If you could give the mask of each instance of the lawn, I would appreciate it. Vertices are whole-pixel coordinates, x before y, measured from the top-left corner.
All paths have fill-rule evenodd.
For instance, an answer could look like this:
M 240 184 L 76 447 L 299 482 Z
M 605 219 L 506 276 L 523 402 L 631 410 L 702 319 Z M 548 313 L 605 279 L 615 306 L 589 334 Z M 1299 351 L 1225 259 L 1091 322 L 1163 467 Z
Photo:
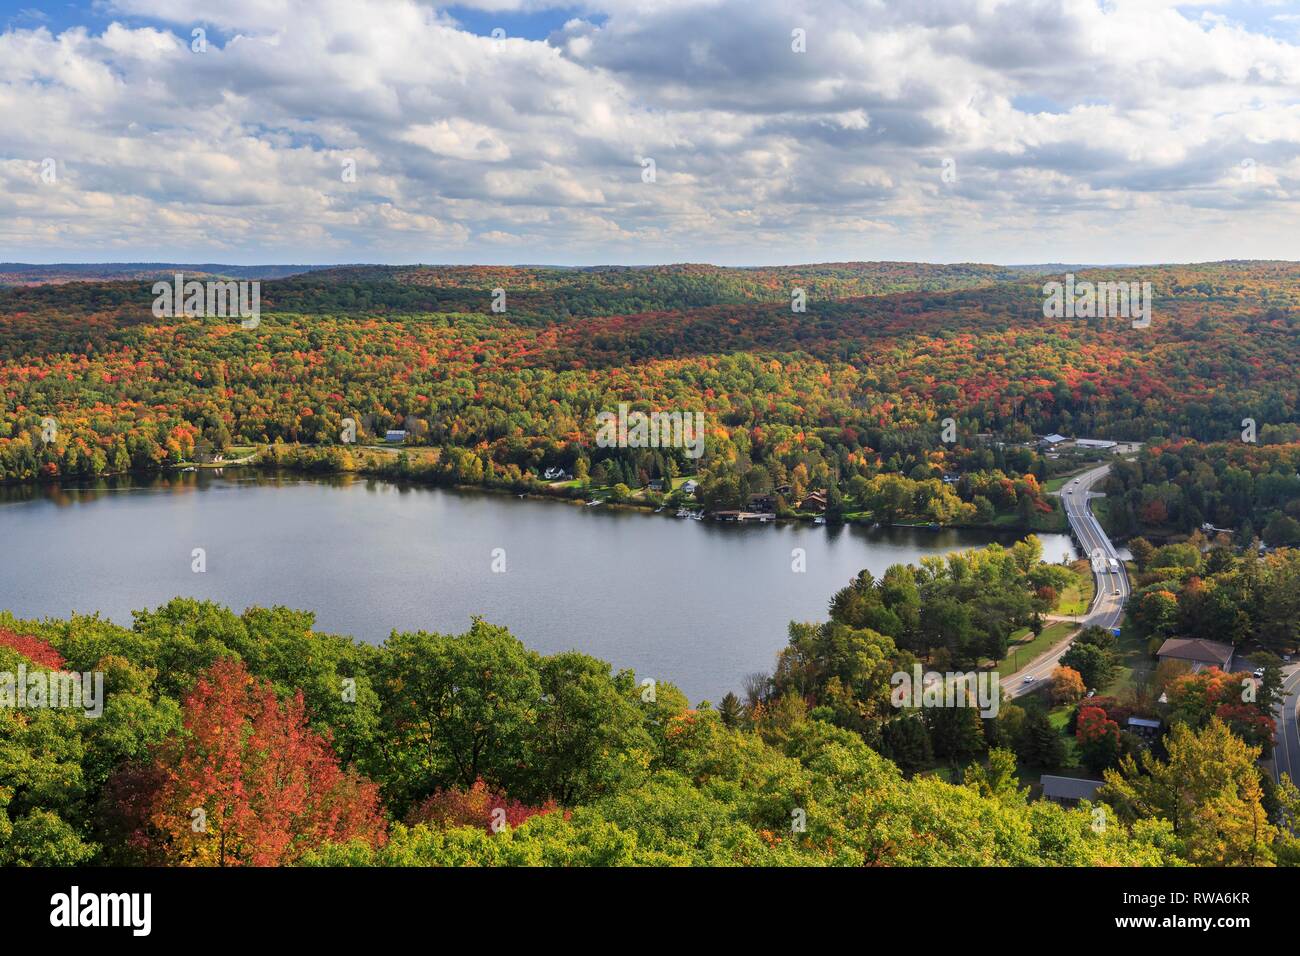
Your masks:
M 1095 590 L 1095 579 L 1092 575 L 1089 562 L 1085 559 L 1073 563 L 1070 567 L 1076 578 L 1076 583 L 1064 589 L 1060 594 L 1056 613 L 1063 615 L 1081 615 L 1087 612 L 1091 605 Z
M 999 677 L 1006 677 L 1035 659 L 1075 630 L 1077 626 L 1070 622 L 1055 622 L 1044 629 L 1038 637 L 1034 638 L 1031 631 L 1027 628 L 1013 634 L 1007 656 L 998 665 Z
M 1029 532 L 1065 533 L 1069 528 L 1068 521 L 1058 499 L 1048 499 L 1054 508 L 1050 514 L 1035 513 L 1031 519 Z M 1018 513 L 1014 509 L 996 515 L 989 525 L 996 528 L 1020 528 L 1020 519 Z
M 1133 629 L 1122 627 L 1116 653 L 1119 665 L 1117 676 L 1108 690 L 1109 694 L 1118 694 L 1123 690 L 1146 681 L 1155 674 L 1156 662 L 1148 653 L 1146 640 L 1139 638 Z M 1130 578 L 1137 573 L 1132 562 L 1125 562 Z
M 1080 474 L 1088 469 L 1084 467 L 1050 479 L 1043 483 L 1044 490 L 1048 492 L 1059 492 L 1064 485 L 1072 480 Z

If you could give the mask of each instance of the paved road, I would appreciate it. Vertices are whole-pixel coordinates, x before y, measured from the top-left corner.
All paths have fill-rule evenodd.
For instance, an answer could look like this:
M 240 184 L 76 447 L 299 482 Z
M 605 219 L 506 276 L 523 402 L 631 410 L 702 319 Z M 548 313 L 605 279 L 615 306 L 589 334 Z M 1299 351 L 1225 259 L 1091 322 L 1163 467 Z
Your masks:
M 1104 465 L 1082 474 L 1064 486 L 1060 493 L 1069 522 L 1087 557 L 1092 561 L 1095 587 L 1094 603 L 1081 621 L 1084 626 L 1096 625 L 1109 628 L 1119 626 L 1130 591 L 1125 569 L 1113 546 L 1092 513 L 1089 502 L 1100 494 L 1092 491 L 1093 486 L 1104 480 L 1110 466 Z M 1072 634 L 1024 667 L 1000 681 L 1005 698 L 1012 698 L 1035 690 L 1052 672 L 1073 638 Z M 1024 677 L 1034 677 L 1033 681 L 1026 683 Z M 1112 568 L 1111 560 L 1116 562 L 1117 570 Z M 1300 767 L 1300 750 L 1296 762 Z
M 1284 676 L 1283 687 L 1284 698 L 1277 721 L 1273 762 L 1275 778 L 1280 780 L 1280 775 L 1285 772 L 1293 781 L 1298 781 L 1297 774 L 1300 770 L 1300 726 L 1297 721 L 1297 708 L 1300 703 L 1300 665 L 1289 665 L 1283 669 Z

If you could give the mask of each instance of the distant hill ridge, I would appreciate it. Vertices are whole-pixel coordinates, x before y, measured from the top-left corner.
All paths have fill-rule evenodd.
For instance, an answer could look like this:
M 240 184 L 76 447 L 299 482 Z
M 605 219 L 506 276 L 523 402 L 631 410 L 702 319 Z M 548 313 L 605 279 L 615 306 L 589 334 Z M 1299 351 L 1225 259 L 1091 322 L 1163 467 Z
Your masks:
M 1025 281 L 1047 274 L 1184 270 L 1195 272 L 1231 269 L 1265 269 L 1289 274 L 1298 264 L 1282 260 L 1229 260 L 1223 262 L 1155 265 L 1046 263 L 1005 265 L 978 263 L 938 263 L 875 260 L 763 266 L 720 266 L 704 263 L 575 266 L 535 264 L 497 265 L 429 264 L 284 264 L 238 265 L 213 263 L 120 262 L 39 264 L 0 262 L 0 287 L 56 285 L 80 282 L 140 282 L 168 278 L 180 271 L 194 278 L 209 277 L 250 280 L 271 280 L 313 276 L 312 282 L 377 281 L 419 286 L 477 286 L 487 279 L 511 279 L 522 285 L 595 281 L 594 291 L 604 282 L 626 277 L 639 282 L 654 281 L 654 277 L 678 277 L 685 280 L 765 285 L 818 280 L 838 282 L 837 296 L 894 292 L 916 289 L 939 290 L 1001 282 Z M 753 298 L 752 294 L 735 296 L 740 299 Z
M 7 262 L 0 264 L 0 285 L 28 285 L 83 281 L 126 280 L 144 280 L 167 276 L 181 272 L 199 277 L 204 276 L 254 280 L 281 278 L 329 267 L 309 265 L 257 265 L 247 266 L 213 263 L 70 263 L 36 264 Z

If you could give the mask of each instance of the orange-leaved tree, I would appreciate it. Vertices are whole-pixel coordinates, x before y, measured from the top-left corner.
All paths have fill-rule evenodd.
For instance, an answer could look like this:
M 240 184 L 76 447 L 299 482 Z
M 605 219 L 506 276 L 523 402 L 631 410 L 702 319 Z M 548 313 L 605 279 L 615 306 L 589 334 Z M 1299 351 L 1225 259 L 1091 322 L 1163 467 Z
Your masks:
M 110 783 L 107 796 L 128 831 L 129 844 L 148 862 L 172 865 L 226 866 L 233 865 L 273 866 L 291 863 L 320 843 L 359 840 L 378 846 L 387 839 L 376 785 L 353 771 L 341 769 L 328 740 L 308 726 L 301 692 L 281 701 L 270 684 L 249 674 L 242 661 L 222 658 L 201 675 L 183 705 L 183 730 L 157 747 L 151 765 L 123 768 Z

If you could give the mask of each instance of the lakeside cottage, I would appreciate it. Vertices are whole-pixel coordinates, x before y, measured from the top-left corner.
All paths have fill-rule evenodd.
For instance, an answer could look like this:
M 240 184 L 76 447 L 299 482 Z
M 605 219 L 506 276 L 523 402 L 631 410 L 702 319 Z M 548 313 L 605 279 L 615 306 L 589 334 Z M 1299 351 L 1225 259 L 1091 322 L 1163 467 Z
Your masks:
M 807 494 L 799 505 L 800 510 L 820 513 L 825 512 L 827 504 L 827 493 L 824 489 Z

